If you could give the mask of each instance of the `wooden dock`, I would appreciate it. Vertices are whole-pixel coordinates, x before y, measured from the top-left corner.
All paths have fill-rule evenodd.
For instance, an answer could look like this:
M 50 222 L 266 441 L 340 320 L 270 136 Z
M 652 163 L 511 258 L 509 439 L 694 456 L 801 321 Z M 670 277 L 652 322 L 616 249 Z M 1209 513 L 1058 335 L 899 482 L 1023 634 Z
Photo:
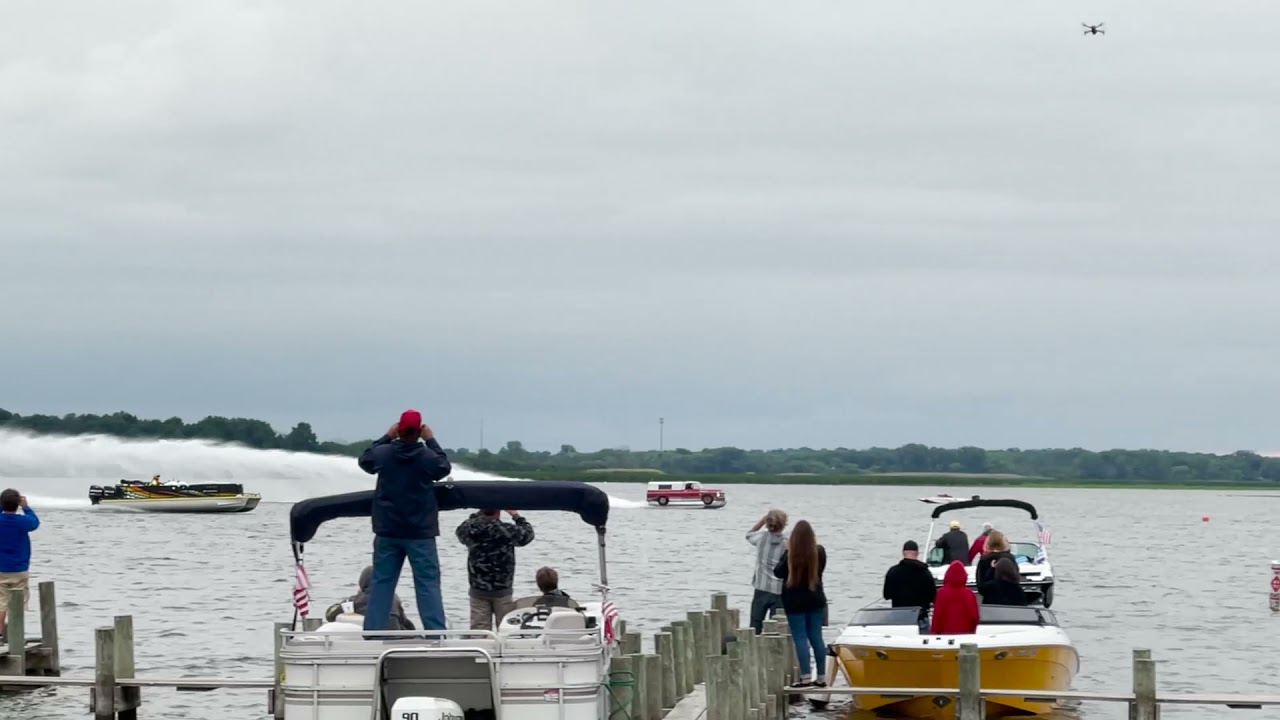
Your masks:
M 7 621 L 7 641 L 0 645 L 0 689 L 4 688 L 6 676 L 59 676 L 61 671 L 58 634 L 56 597 L 54 582 L 40 582 L 37 589 L 40 621 L 40 636 L 32 638 L 27 631 L 26 624 L 24 594 L 21 590 L 10 590 L 6 599 Z
M 789 684 L 799 677 L 794 648 L 783 618 L 765 621 L 762 635 L 740 626 L 741 612 L 728 607 L 728 594 L 715 593 L 709 609 L 691 612 L 654 632 L 651 641 L 619 624 L 620 643 L 614 648 L 610 675 L 604 682 L 610 698 L 609 720 L 785 720 L 789 704 L 807 702 L 805 696 L 847 697 L 858 694 L 916 694 L 950 697 L 956 702 L 957 720 L 983 720 L 984 697 L 1023 697 L 1043 701 L 1078 701 L 1128 704 L 1131 720 L 1158 720 L 1161 705 L 1211 705 L 1248 710 L 1280 706 L 1280 695 L 1192 694 L 1158 694 L 1154 662 L 1149 650 L 1134 650 L 1132 689 L 1113 693 L 1063 691 L 1047 694 L 1031 693 L 1024 689 L 982 688 L 976 645 L 961 645 L 959 688 L 794 688 Z M 96 720 L 135 720 L 144 688 L 196 692 L 219 690 L 268 690 L 264 714 L 283 718 L 282 675 L 279 652 L 288 623 L 276 623 L 273 628 L 276 668 L 272 678 L 135 677 L 132 616 L 116 616 L 112 625 L 94 629 L 95 669 L 93 676 L 67 677 L 60 676 L 54 583 L 39 583 L 42 631 L 40 639 L 27 639 L 22 619 L 10 624 L 10 634 L 20 645 L 0 647 L 0 692 L 42 687 L 90 688 L 89 709 Z M 23 618 L 21 593 L 10 593 L 11 618 Z M 303 629 L 316 629 L 319 618 L 305 619 Z

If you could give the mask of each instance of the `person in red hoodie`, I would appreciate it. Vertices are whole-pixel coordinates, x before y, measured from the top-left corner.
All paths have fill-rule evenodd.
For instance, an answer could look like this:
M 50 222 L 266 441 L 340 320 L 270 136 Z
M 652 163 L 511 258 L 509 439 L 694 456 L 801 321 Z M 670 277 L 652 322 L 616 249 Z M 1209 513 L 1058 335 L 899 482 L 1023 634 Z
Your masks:
M 930 633 L 936 635 L 973 634 L 976 630 L 979 620 L 979 607 L 976 595 L 965 586 L 968 578 L 967 570 L 962 562 L 956 560 L 951 562 L 945 574 L 943 587 L 938 589 L 933 609 Z
M 971 546 L 969 551 L 967 563 L 972 564 L 976 558 L 983 554 L 986 540 L 992 531 L 993 527 L 991 523 L 983 523 L 983 532 L 975 540 Z

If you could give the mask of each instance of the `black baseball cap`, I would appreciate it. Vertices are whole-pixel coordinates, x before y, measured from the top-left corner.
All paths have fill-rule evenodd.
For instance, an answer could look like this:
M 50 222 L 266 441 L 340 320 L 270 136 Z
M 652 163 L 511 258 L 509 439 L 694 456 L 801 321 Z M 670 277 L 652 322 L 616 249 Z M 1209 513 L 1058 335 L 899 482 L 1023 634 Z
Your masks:
M 918 551 L 919 549 L 917 543 L 913 540 L 909 540 L 904 543 L 903 547 L 903 551 Z

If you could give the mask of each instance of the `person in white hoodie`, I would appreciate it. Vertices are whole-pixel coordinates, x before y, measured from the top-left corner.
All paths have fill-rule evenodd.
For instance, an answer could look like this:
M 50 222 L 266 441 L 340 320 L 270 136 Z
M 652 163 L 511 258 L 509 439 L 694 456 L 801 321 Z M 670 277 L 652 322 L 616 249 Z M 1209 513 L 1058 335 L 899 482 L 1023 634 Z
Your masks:
M 766 616 L 773 617 L 777 609 L 781 607 L 781 596 L 783 581 L 775 576 L 774 570 L 787 546 L 787 538 L 783 533 L 788 521 L 787 513 L 777 509 L 770 509 L 746 534 L 746 540 L 755 546 L 756 553 L 753 580 L 754 591 L 750 612 L 750 624 L 756 634 L 762 634 L 762 626 Z

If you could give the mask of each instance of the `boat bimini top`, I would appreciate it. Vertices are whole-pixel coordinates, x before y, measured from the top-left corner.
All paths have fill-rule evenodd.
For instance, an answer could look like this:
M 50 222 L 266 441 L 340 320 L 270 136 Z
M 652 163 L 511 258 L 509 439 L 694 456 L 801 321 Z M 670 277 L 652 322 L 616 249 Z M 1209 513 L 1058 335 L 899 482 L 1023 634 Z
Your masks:
M 434 485 L 439 512 L 462 509 L 513 508 L 523 511 L 556 511 L 576 513 L 585 522 L 595 528 L 598 540 L 599 588 L 603 595 L 608 595 L 606 552 L 606 528 L 609 512 L 609 496 L 603 491 L 586 483 L 570 481 L 459 481 L 447 480 Z M 300 569 L 303 565 L 303 544 L 312 540 L 323 523 L 340 518 L 371 517 L 374 491 L 366 490 L 341 494 L 310 498 L 294 504 L 290 512 L 290 532 L 295 562 Z M 296 630 L 297 617 L 295 612 L 294 626 Z

